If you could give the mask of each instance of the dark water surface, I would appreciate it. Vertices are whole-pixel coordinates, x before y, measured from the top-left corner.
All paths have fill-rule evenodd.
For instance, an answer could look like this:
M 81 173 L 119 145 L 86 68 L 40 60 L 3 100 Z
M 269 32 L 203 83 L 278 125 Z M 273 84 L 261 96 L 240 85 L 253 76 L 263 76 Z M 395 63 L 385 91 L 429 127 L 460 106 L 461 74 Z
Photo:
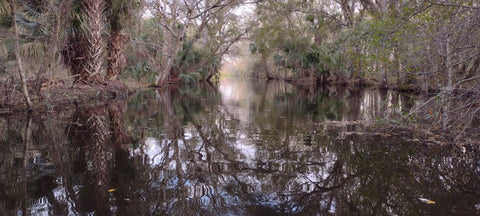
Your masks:
M 259 83 L 247 80 L 239 81 L 223 79 L 219 88 L 205 85 L 194 88 L 175 89 L 171 88 L 142 92 L 126 100 L 100 106 L 84 107 L 50 116 L 0 118 L 0 215 L 279 215 L 480 215 L 480 160 L 479 147 L 468 146 L 461 150 L 451 147 L 433 147 L 409 142 L 412 134 L 396 131 L 391 134 L 367 132 L 356 122 L 368 120 L 388 121 L 418 105 L 412 97 L 375 90 L 352 92 L 329 88 L 302 88 L 279 82 Z M 435 204 L 423 203 L 419 198 L 431 199 Z

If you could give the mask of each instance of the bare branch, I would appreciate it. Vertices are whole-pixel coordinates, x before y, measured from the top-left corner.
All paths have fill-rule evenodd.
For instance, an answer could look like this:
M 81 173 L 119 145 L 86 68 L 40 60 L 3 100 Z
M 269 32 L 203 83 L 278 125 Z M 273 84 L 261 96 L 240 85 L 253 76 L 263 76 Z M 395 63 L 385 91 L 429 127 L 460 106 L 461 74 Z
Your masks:
M 429 3 L 433 5 L 441 6 L 454 7 L 462 8 L 471 9 L 477 10 L 480 9 L 480 7 L 474 6 L 470 6 L 457 4 L 453 4 L 443 3 L 433 2 L 429 0 L 424 0 L 424 1 Z

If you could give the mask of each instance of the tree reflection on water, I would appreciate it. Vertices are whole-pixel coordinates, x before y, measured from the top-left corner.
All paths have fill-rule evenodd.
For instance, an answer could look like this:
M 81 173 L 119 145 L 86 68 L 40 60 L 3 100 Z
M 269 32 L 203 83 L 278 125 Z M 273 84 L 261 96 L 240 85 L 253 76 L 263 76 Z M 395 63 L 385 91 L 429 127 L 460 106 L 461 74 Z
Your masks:
M 347 122 L 394 115 L 398 110 L 412 108 L 411 100 L 395 93 L 374 91 L 356 92 L 334 89 L 299 88 L 283 83 L 227 83 L 230 92 L 221 92 L 209 85 L 180 89 L 171 87 L 144 92 L 133 97 L 127 102 L 123 101 L 92 107 L 80 107 L 75 110 L 52 116 L 0 119 L 0 144 L 3 150 L 0 154 L 0 214 L 6 215 L 257 215 L 480 215 L 480 176 L 478 146 L 467 146 L 463 149 L 447 146 L 433 146 L 410 142 L 411 135 L 399 130 L 388 134 L 365 132 L 360 125 Z M 428 205 L 420 201 L 420 197 L 434 200 L 436 205 Z M 390 104 L 403 104 L 393 108 Z

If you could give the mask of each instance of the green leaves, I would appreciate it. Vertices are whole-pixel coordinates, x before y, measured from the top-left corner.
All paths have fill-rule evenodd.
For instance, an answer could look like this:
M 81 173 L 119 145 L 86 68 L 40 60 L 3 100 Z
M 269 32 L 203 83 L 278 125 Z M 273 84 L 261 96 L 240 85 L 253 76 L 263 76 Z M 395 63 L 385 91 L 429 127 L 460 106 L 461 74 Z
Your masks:
M 156 73 L 148 63 L 143 61 L 136 61 L 135 63 L 126 67 L 122 73 L 122 76 L 128 78 L 132 78 L 138 81 L 144 80 L 148 82 L 154 82 Z
M 0 17 L 8 16 L 9 12 L 9 5 L 8 0 L 0 0 Z
M 198 81 L 194 75 L 192 77 L 192 74 L 180 74 L 179 77 L 181 81 L 185 84 L 189 84 L 196 83 Z
M 38 59 L 44 56 L 44 48 L 43 43 L 36 41 L 33 42 L 25 43 L 20 46 L 20 54 L 25 57 L 31 58 Z

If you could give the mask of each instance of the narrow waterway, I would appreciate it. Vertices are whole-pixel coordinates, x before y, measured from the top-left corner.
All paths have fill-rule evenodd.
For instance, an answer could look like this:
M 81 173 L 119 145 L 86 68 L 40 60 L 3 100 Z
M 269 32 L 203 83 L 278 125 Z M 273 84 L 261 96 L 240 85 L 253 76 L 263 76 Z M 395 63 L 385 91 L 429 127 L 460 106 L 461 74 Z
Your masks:
M 179 88 L 171 87 L 141 92 L 124 101 L 111 102 L 105 105 L 81 107 L 50 116 L 0 117 L 0 215 L 255 215 L 480 215 L 480 146 L 467 146 L 462 149 L 446 146 L 432 146 L 410 142 L 413 135 L 399 131 L 383 132 L 367 130 L 360 123 L 371 122 L 382 123 L 391 122 L 419 104 L 415 97 L 386 91 L 372 90 L 353 91 L 331 87 L 301 87 L 282 82 L 258 82 L 250 80 L 222 79 L 218 86 L 202 85 Z

